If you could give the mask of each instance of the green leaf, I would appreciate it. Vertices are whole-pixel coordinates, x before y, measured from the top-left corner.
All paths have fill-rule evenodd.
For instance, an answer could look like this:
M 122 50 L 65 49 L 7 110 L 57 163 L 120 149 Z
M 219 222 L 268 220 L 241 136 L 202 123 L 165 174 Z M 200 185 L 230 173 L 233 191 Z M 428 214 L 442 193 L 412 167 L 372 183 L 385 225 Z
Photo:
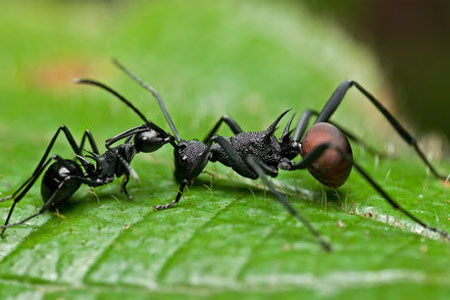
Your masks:
M 395 211 L 354 171 L 347 183 L 337 191 L 324 189 L 306 172 L 282 172 L 274 182 L 287 196 L 289 200 L 333 246 L 333 253 L 325 253 L 311 234 L 285 211 L 260 182 L 243 179 L 226 168 L 212 163 L 173 209 L 154 213 L 152 206 L 173 200 L 178 188 L 174 180 L 171 147 L 167 146 L 154 154 L 138 154 L 132 165 L 141 177 L 141 184 L 129 183 L 132 202 L 120 193 L 119 182 L 92 190 L 83 186 L 58 214 L 47 212 L 24 225 L 9 229 L 0 243 L 0 298 L 149 298 L 273 298 L 362 298 L 445 298 L 449 293 L 450 248 L 448 244 Z M 91 129 L 100 146 L 107 138 L 142 122 L 121 103 L 101 91 L 71 84 L 74 77 L 91 77 L 108 83 L 125 95 L 159 125 L 168 128 L 155 102 L 147 93 L 112 66 L 108 58 L 116 57 L 161 92 L 182 138 L 203 138 L 222 114 L 229 114 L 247 131 L 264 129 L 286 108 L 301 112 L 308 108 L 320 109 L 340 82 L 349 77 L 357 80 L 386 103 L 387 87 L 383 84 L 376 62 L 367 49 L 357 44 L 327 20 L 311 15 L 300 5 L 289 2 L 225 1 L 220 2 L 170 0 L 132 3 L 28 2 L 4 3 L 0 15 L 0 33 L 2 37 L 0 87 L 2 97 L 0 115 L 0 191 L 5 195 L 12 192 L 30 175 L 58 127 L 65 123 L 79 139 L 86 128 Z M 411 149 L 407 148 L 374 108 L 356 92 L 351 92 L 333 119 L 363 137 L 367 142 L 383 151 L 393 147 L 398 149 L 396 159 L 379 159 L 354 145 L 355 158 L 402 205 L 419 218 L 442 229 L 449 230 L 449 191 L 429 173 Z M 43 205 L 37 183 L 13 212 L 13 220 L 18 220 L 35 212 Z M 52 152 L 69 158 L 74 156 L 62 137 Z M 11 203 L 0 204 L 0 219 L 5 220 Z M 438 169 L 445 172 L 450 164 L 437 162 Z M 231 135 L 230 130 L 222 128 L 220 134 Z

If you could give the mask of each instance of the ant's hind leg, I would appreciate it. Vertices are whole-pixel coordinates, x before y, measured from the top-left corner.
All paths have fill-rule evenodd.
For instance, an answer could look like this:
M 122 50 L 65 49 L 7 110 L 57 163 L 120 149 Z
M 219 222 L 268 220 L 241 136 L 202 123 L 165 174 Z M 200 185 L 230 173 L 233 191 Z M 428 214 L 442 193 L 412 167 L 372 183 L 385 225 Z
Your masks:
M 227 115 L 223 115 L 215 125 L 211 131 L 209 133 L 204 139 L 203 141 L 204 143 L 208 143 L 213 135 L 217 132 L 220 126 L 223 122 L 225 122 L 235 135 L 243 132 L 241 128 L 234 119 L 233 119 Z
M 413 215 L 405 209 L 396 201 L 379 185 L 369 175 L 362 167 L 353 160 L 351 156 L 344 152 L 339 148 L 327 143 L 318 146 L 307 155 L 298 163 L 292 165 L 291 170 L 302 169 L 307 169 L 318 160 L 327 149 L 332 149 L 339 152 L 340 155 L 346 160 L 353 165 L 353 166 L 360 174 L 382 197 L 395 209 L 400 211 L 410 219 L 425 228 L 431 231 L 439 234 L 446 239 L 450 241 L 450 235 L 446 231 L 430 226 Z
M 4 226 L 1 226 L 2 230 L 1 234 L 3 235 L 4 231 L 8 228 L 23 224 L 29 220 L 34 218 L 42 214 L 48 210 L 54 203 L 57 198 L 58 193 L 62 190 L 65 184 L 70 180 L 77 179 L 76 176 L 72 177 L 73 176 L 69 176 L 64 179 L 64 181 L 60 183 L 56 190 L 55 190 L 51 196 L 38 212 L 25 218 L 18 222 L 11 224 L 7 225 L 7 221 Z M 6 220 L 9 221 L 9 218 Z
M 34 184 L 42 172 L 46 169 L 49 164 L 54 158 L 52 157 L 45 162 L 41 165 L 39 167 L 31 177 L 27 180 L 25 184 L 20 187 L 13 195 L 12 197 L 15 197 L 13 203 L 10 208 L 9 212 L 5 221 L 4 226 L 2 226 L 2 231 L 1 229 L 0 236 L 2 236 L 3 237 L 5 229 L 6 229 L 12 214 L 17 203 L 24 197 Z M 19 193 L 17 197 L 14 196 L 18 193 Z
M 51 140 L 43 156 L 35 169 L 30 177 L 11 195 L 1 198 L 0 197 L 0 202 L 8 200 L 14 198 L 18 194 L 29 184 L 32 179 L 41 169 L 43 165 L 47 159 L 50 152 L 53 147 L 55 142 L 61 131 L 63 131 L 67 139 L 73 150 L 77 155 L 81 155 L 81 151 L 78 147 L 73 136 L 68 128 L 64 124 L 58 128 L 58 129 Z
M 324 249 L 327 251 L 332 251 L 330 244 L 323 239 L 323 238 L 306 219 L 297 212 L 297 211 L 277 189 L 273 185 L 267 178 L 265 173 L 261 167 L 261 164 L 252 157 L 248 157 L 247 162 L 259 176 L 266 185 L 270 190 L 276 197 L 279 202 L 288 210 L 288 212 L 301 222 L 316 238 Z
M 64 159 L 56 155 L 50 158 L 41 168 L 37 174 L 33 177 L 29 184 L 14 201 L 4 225 L 0 227 L 2 230 L 0 234 L 3 236 L 3 234 L 6 229 L 7 228 L 23 224 L 27 221 L 42 214 L 50 208 L 58 198 L 57 197 L 61 191 L 69 181 L 77 181 L 84 184 L 94 187 L 100 186 L 106 184 L 106 181 L 94 181 L 89 179 L 82 176 L 72 175 L 67 176 L 58 186 L 47 201 L 38 212 L 18 222 L 8 225 L 9 220 L 11 216 L 13 210 L 17 202 L 19 202 L 35 182 L 44 169 L 45 170 L 48 165 L 53 159 L 58 161 L 64 163 Z M 71 195 L 66 195 L 68 199 Z
M 415 151 L 424 163 L 430 170 L 434 176 L 442 180 L 446 180 L 446 177 L 439 173 L 428 160 L 422 150 L 418 147 L 416 139 L 402 126 L 399 122 L 377 99 L 358 83 L 352 80 L 346 80 L 336 89 L 317 117 L 316 122 L 328 122 L 329 119 L 341 103 L 347 92 L 350 88 L 354 86 L 379 110 L 407 144 L 414 148 Z
M 97 145 L 93 136 L 90 130 L 86 130 L 83 135 L 81 141 L 79 148 L 81 150 L 83 150 L 86 138 L 87 138 L 92 149 L 95 154 L 99 154 L 99 151 Z

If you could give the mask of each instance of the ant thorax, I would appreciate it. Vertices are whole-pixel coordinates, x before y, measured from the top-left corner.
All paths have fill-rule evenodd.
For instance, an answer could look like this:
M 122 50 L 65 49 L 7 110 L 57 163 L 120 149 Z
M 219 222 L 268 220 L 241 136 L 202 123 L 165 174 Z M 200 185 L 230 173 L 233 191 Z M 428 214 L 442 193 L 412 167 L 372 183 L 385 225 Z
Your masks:
M 276 138 L 272 133 L 265 131 L 259 132 L 246 132 L 240 133 L 233 137 L 224 137 L 231 145 L 242 160 L 245 161 L 247 157 L 253 157 L 266 166 L 271 169 L 273 173 L 277 173 L 278 165 L 281 159 L 281 148 Z M 214 144 L 211 148 L 212 156 L 210 160 L 213 162 L 218 161 L 224 165 L 232 167 L 238 174 L 240 170 L 235 169 L 232 161 L 230 157 L 222 147 L 220 144 Z

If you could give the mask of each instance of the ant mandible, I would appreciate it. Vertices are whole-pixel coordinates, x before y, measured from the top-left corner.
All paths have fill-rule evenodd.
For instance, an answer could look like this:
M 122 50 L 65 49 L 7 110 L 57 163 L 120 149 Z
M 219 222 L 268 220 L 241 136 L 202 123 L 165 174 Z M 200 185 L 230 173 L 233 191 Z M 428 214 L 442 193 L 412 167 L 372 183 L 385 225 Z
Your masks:
M 114 63 L 140 85 L 152 93 L 157 101 L 164 116 L 175 138 L 174 148 L 175 170 L 175 179 L 181 184 L 175 199 L 167 204 L 154 206 L 155 210 L 160 210 L 170 208 L 179 201 L 186 186 L 192 183 L 205 167 L 208 162 L 219 162 L 226 166 L 230 167 L 241 176 L 252 179 L 260 177 L 277 198 L 293 216 L 302 222 L 317 239 L 325 250 L 331 251 L 331 246 L 311 225 L 307 220 L 300 215 L 265 176 L 277 177 L 279 168 L 290 171 L 301 169 L 306 169 L 320 182 L 329 187 L 338 188 L 346 181 L 353 166 L 376 191 L 395 209 L 399 210 L 409 218 L 423 227 L 438 234 L 450 241 L 450 236 L 446 231 L 430 226 L 407 211 L 380 186 L 369 175 L 353 158 L 351 147 L 346 135 L 356 142 L 364 144 L 360 139 L 329 120 L 342 101 L 347 91 L 354 86 L 380 111 L 404 140 L 413 147 L 421 159 L 430 169 L 434 176 L 441 180 L 445 180 L 444 176 L 440 175 L 428 160 L 418 146 L 416 141 L 408 132 L 377 99 L 355 81 L 346 80 L 338 87 L 320 112 L 308 110 L 301 116 L 294 133 L 290 128 L 294 115 L 290 118 L 279 141 L 274 136 L 275 129 L 280 120 L 289 110 L 282 113 L 266 130 L 257 132 L 244 132 L 234 120 L 227 116 L 222 116 L 203 141 L 196 140 L 186 141 L 181 138 L 165 107 L 163 100 L 156 90 L 144 82 L 115 59 Z M 227 124 L 235 135 L 231 137 L 224 137 L 215 134 L 223 121 Z M 307 125 L 313 115 L 318 116 L 313 126 L 306 132 Z M 296 163 L 292 160 L 301 154 L 302 160 Z
M 96 143 L 90 131 L 86 129 L 79 147 L 68 128 L 64 125 L 59 128 L 51 140 L 43 156 L 31 176 L 11 195 L 0 198 L 0 202 L 5 200 L 14 199 L 0 234 L 2 237 L 7 228 L 22 224 L 29 220 L 42 214 L 46 211 L 58 209 L 84 184 L 95 188 L 112 182 L 114 178 L 124 176 L 124 180 L 122 184 L 122 190 L 128 198 L 132 198 L 127 191 L 126 186 L 131 175 L 137 182 L 140 180 L 130 164 L 136 153 L 142 152 L 147 153 L 156 151 L 165 144 L 173 141 L 173 137 L 153 123 L 147 120 L 143 114 L 121 95 L 109 87 L 99 82 L 91 80 L 76 80 L 77 83 L 97 86 L 113 94 L 138 114 L 145 124 L 141 126 L 133 128 L 106 141 L 107 152 L 100 154 Z M 39 211 L 13 224 L 9 224 L 11 216 L 17 203 L 21 201 L 44 171 L 41 187 L 41 194 L 44 204 Z M 57 155 L 48 157 L 60 132 L 64 133 L 75 155 L 77 160 L 64 159 Z M 83 148 L 87 137 L 93 151 L 84 150 L 90 155 L 83 155 Z M 122 138 L 127 138 L 126 142 L 115 147 L 110 146 Z M 95 165 L 87 159 L 95 161 Z

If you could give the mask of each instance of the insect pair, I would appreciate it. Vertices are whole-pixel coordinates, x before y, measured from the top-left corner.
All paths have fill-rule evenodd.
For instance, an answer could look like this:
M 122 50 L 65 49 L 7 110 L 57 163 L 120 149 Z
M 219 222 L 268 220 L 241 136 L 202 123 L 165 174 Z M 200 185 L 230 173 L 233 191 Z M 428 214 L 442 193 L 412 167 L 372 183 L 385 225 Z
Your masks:
M 418 146 L 416 141 L 400 123 L 366 90 L 356 82 L 347 79 L 338 87 L 320 112 L 308 110 L 301 115 L 294 131 L 291 127 L 295 114 L 288 121 L 279 140 L 274 135 L 276 127 L 289 110 L 285 111 L 278 116 L 266 130 L 255 132 L 244 132 L 235 120 L 223 115 L 203 140 L 182 140 L 160 96 L 155 89 L 145 83 L 115 60 L 116 65 L 154 96 L 173 134 L 168 133 L 145 117 L 136 107 L 120 94 L 104 84 L 91 79 L 78 79 L 77 83 L 97 86 L 111 93 L 133 110 L 144 121 L 143 125 L 135 127 L 121 133 L 106 141 L 107 152 L 100 155 L 92 135 L 86 130 L 79 147 L 66 127 L 62 127 L 58 130 L 37 167 L 30 178 L 11 195 L 0 200 L 15 198 L 2 230 L 2 235 L 6 228 L 22 224 L 49 209 L 55 209 L 70 197 L 83 183 L 94 187 L 109 183 L 116 177 L 124 175 L 123 191 L 129 196 L 125 188 L 130 176 L 138 180 L 137 174 L 129 164 L 138 152 L 148 153 L 158 150 L 165 144 L 170 144 L 174 147 L 175 179 L 181 184 L 174 199 L 167 204 L 155 206 L 156 210 L 166 209 L 176 204 L 181 198 L 185 187 L 194 181 L 204 169 L 208 162 L 219 162 L 231 168 L 241 176 L 252 179 L 261 178 L 279 202 L 313 234 L 324 249 L 330 252 L 331 246 L 267 179 L 267 175 L 277 177 L 279 169 L 290 171 L 306 169 L 320 182 L 329 187 L 337 188 L 345 182 L 353 166 L 383 198 L 413 221 L 449 240 L 448 232 L 430 226 L 410 213 L 402 207 L 376 183 L 360 165 L 353 160 L 351 147 L 347 137 L 373 152 L 377 152 L 366 145 L 362 140 L 340 126 L 331 122 L 330 118 L 341 103 L 347 91 L 353 86 L 360 91 L 384 116 L 403 139 L 410 145 L 438 179 L 445 180 L 444 176 L 440 175 L 426 158 Z M 45 203 L 39 212 L 13 224 L 8 224 L 14 207 L 25 195 L 38 178 L 45 170 L 41 187 L 42 197 Z M 63 159 L 56 155 L 48 158 L 51 149 L 60 131 L 64 132 L 78 160 Z M 216 134 L 223 122 L 235 133 L 233 137 L 224 137 Z M 83 155 L 83 148 L 86 138 L 89 140 L 92 150 Z M 110 146 L 124 138 L 125 142 L 115 147 Z M 307 130 L 312 117 L 316 117 L 314 124 Z M 303 158 L 298 162 L 292 161 L 299 156 Z M 54 160 L 53 164 L 47 167 Z

